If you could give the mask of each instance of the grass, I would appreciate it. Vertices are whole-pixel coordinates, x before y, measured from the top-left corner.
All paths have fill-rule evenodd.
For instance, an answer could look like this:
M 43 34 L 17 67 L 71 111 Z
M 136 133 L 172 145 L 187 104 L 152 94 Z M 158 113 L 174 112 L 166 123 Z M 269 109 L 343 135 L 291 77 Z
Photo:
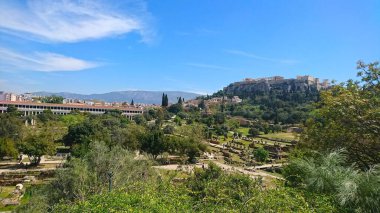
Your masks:
M 296 140 L 297 138 L 297 137 L 294 133 L 280 132 L 278 133 L 270 133 L 262 136 L 267 137 L 273 139 L 279 139 L 292 140 Z
M 218 152 L 221 150 L 218 148 L 213 147 L 209 145 L 207 146 L 210 152 L 215 151 L 213 152 Z
M 189 174 L 183 171 L 176 171 L 170 170 L 158 169 L 159 172 L 163 177 L 168 178 L 188 178 L 189 176 Z
M 1 190 L 0 195 L 0 199 L 3 199 L 8 197 L 11 192 L 15 189 L 15 186 L 1 186 L 0 189 Z
M 11 196 L 10 194 L 14 191 L 15 187 L 16 186 L 1 186 L 0 199 L 10 198 Z M 18 207 L 19 206 L 11 206 L 13 205 L 7 206 L 3 206 L 1 203 L 0 206 L 0 212 L 7 211 L 11 211 Z M 20 200 L 21 204 L 27 203 L 30 198 L 30 196 L 25 196 Z M 24 184 L 24 189 L 22 190 L 26 190 L 27 184 Z
M 249 128 L 247 127 L 241 127 L 237 129 L 237 132 L 241 132 L 244 136 L 248 136 L 249 135 L 248 131 L 249 133 Z
M 241 158 L 236 154 L 235 154 L 231 153 L 231 159 L 235 162 L 244 163 L 243 159 L 242 161 Z

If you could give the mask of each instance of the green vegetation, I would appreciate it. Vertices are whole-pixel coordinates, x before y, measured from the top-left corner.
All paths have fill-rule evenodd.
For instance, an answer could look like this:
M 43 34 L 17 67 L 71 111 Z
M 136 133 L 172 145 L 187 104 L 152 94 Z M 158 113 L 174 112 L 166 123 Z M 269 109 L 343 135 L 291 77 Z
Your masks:
M 337 205 L 349 212 L 379 212 L 380 208 L 380 174 L 377 167 L 371 169 L 363 172 L 352 166 L 348 166 L 345 164 L 347 160 L 342 151 L 325 154 L 315 153 L 311 157 L 306 157 L 293 159 L 285 169 L 285 176 L 289 182 L 290 185 L 299 187 L 311 192 L 316 192 L 333 197 Z
M 267 159 L 269 155 L 269 152 L 264 149 L 265 148 L 260 147 L 259 148 L 255 150 L 253 154 L 254 154 L 255 159 L 260 162 L 265 162 Z
M 380 70 L 378 63 L 366 64 L 359 62 L 358 67 L 360 69 L 359 76 L 363 78 L 358 82 L 348 81 L 347 83 L 335 86 L 330 90 L 326 91 L 322 94 L 318 109 L 314 111 L 306 123 L 306 131 L 302 138 L 303 146 L 322 151 L 334 149 L 344 148 L 348 157 L 347 162 L 356 164 L 366 171 L 374 165 L 380 163 L 380 91 L 379 76 Z
M 218 167 L 210 163 L 207 169 L 196 169 L 193 175 L 183 182 L 173 183 L 176 173 L 168 176 L 161 176 L 149 167 L 149 161 L 141 160 L 134 160 L 132 155 L 119 147 L 109 150 L 105 144 L 95 143 L 84 158 L 70 161 L 67 167 L 58 172 L 56 179 L 35 193 L 29 203 L 17 209 L 18 212 L 48 211 L 48 209 L 54 212 L 105 212 L 109 211 L 160 212 L 170 212 L 174 211 L 187 212 L 200 212 L 221 211 L 238 212 L 242 210 L 250 212 L 263 211 L 268 210 L 290 212 L 294 211 L 313 212 L 316 208 L 320 211 L 331 211 L 335 210 L 329 197 L 304 192 L 279 185 L 280 189 L 264 189 L 260 180 L 254 180 L 247 176 L 236 174 L 226 174 Z M 109 192 L 107 174 L 112 171 L 113 192 Z
M 54 155 L 57 149 L 69 151 L 72 155 L 63 166 L 57 169 L 54 178 L 39 186 L 27 187 L 26 200 L 16 211 L 21 212 L 380 212 L 380 174 L 378 168 L 380 160 L 380 110 L 380 70 L 377 63 L 366 64 L 359 62 L 361 82 L 348 81 L 324 91 L 290 92 L 275 90 L 264 93 L 243 93 L 243 103 L 234 104 L 230 103 L 212 104 L 206 102 L 210 97 L 201 98 L 197 106 L 188 106 L 180 96 L 177 103 L 171 105 L 167 104 L 167 95 L 163 94 L 161 108 L 147 109 L 145 113 L 129 120 L 117 110 L 111 110 L 101 115 L 93 115 L 74 112 L 68 115 L 54 115 L 49 109 L 37 116 L 21 117 L 14 107 L 8 107 L 8 113 L 0 115 L 0 157 L 16 158 L 19 153 L 27 154 L 32 166 L 38 166 L 42 155 Z M 173 162 L 189 169 L 181 171 L 163 171 L 164 166 Z M 218 159 L 206 159 L 220 164 L 222 168 L 201 158 L 202 154 L 215 155 Z M 290 127 L 304 130 L 298 134 L 284 132 Z M 24 126 L 31 119 L 37 120 L 37 126 Z M 200 168 L 186 167 L 197 162 Z M 245 174 L 262 175 L 262 179 Z M 224 96 L 222 92 L 217 92 L 214 97 Z M 274 168 L 282 166 L 277 162 L 286 162 L 283 168 Z M 157 168 L 152 165 L 166 165 Z
M 63 103 L 63 100 L 64 98 L 60 96 L 56 96 L 54 95 L 52 96 L 46 96 L 41 99 L 41 102 L 46 103 L 61 104 Z

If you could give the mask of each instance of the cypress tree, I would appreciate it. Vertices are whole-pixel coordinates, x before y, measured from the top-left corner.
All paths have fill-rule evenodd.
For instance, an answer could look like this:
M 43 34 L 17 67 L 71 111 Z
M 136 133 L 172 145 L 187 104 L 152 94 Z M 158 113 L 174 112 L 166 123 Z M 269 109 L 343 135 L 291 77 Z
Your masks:
M 168 105 L 168 98 L 167 94 L 163 93 L 162 98 L 162 105 L 161 103 L 162 107 L 167 107 Z
M 168 101 L 168 97 L 166 93 L 165 96 L 165 107 L 167 107 L 169 102 Z
M 132 98 L 131 105 L 134 106 L 134 100 Z
M 162 97 L 162 102 L 161 106 L 163 106 L 164 108 L 165 104 L 165 94 L 163 92 Z

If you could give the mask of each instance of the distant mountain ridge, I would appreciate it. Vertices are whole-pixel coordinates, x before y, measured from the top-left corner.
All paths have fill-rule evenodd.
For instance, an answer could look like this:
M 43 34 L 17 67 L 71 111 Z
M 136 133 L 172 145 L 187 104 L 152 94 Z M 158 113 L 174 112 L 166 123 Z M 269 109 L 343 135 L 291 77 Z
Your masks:
M 181 97 L 186 100 L 193 99 L 201 95 L 196 93 L 177 91 L 117 91 L 99 94 L 89 94 L 89 95 L 73 93 L 65 92 L 57 92 L 59 93 L 47 92 L 42 91 L 40 92 L 35 92 L 31 94 L 38 96 L 49 96 L 53 95 L 60 96 L 67 98 L 86 100 L 97 100 L 109 102 L 126 102 L 130 103 L 133 98 L 135 103 L 154 104 L 161 104 L 162 98 L 162 93 L 168 94 L 169 102 L 173 103 L 177 102 L 177 97 Z

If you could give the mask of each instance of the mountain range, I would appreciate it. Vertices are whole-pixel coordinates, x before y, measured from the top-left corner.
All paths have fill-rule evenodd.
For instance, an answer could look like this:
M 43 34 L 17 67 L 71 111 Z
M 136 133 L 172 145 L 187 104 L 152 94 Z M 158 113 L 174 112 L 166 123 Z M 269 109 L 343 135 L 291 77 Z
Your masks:
M 96 100 L 110 102 L 131 102 L 133 98 L 135 103 L 152 104 L 161 104 L 162 98 L 162 94 L 164 93 L 168 95 L 169 101 L 171 103 L 176 103 L 178 97 L 182 97 L 186 100 L 193 99 L 202 95 L 188 92 L 176 91 L 117 91 L 100 94 L 88 94 L 90 95 L 65 92 L 61 92 L 55 93 L 51 92 L 47 92 L 41 91 L 43 92 L 35 92 L 31 94 L 38 96 L 49 96 L 53 95 L 60 96 L 67 98 L 86 100 Z

